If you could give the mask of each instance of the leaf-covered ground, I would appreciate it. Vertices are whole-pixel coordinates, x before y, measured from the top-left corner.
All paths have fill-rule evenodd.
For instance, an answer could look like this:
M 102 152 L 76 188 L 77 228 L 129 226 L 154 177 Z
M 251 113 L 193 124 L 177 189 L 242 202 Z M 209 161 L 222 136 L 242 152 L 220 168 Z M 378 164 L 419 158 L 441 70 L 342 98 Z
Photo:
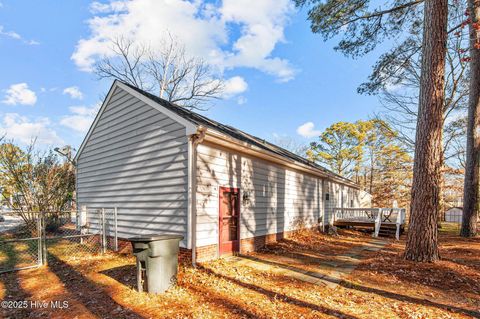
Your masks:
M 135 292 L 135 271 L 134 260 L 131 256 L 111 254 L 94 256 L 87 254 L 70 259 L 59 258 L 45 267 L 0 275 L 0 300 L 19 301 L 68 301 L 68 309 L 41 308 L 13 309 L 0 309 L 0 316 L 6 318 L 345 318 L 463 318 L 480 317 L 480 239 L 461 239 L 448 233 L 441 233 L 441 249 L 442 261 L 434 264 L 419 264 L 405 261 L 401 258 L 404 242 L 390 242 L 383 250 L 376 252 L 365 251 L 361 264 L 335 289 L 308 283 L 280 274 L 244 266 L 240 267 L 225 259 L 202 264 L 195 268 L 183 265 L 179 269 L 178 286 L 161 295 L 151 295 Z M 270 261 L 285 262 L 285 256 L 300 258 L 297 266 L 310 270 L 323 263 L 364 243 L 370 239 L 369 235 L 350 231 L 342 231 L 339 237 L 332 237 L 307 230 L 255 254 L 255 258 L 264 258 Z

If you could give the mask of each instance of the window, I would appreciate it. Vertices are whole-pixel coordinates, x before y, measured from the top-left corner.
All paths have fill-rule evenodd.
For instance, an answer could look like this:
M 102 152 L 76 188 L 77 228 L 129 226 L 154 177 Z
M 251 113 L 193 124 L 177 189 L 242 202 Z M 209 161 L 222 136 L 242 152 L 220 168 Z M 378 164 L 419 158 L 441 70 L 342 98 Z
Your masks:
M 352 207 L 354 207 L 354 202 L 352 198 L 350 201 L 350 207 L 354 208 Z
M 325 200 L 328 201 L 329 201 L 329 196 L 330 198 L 329 193 L 326 193 L 325 196 Z

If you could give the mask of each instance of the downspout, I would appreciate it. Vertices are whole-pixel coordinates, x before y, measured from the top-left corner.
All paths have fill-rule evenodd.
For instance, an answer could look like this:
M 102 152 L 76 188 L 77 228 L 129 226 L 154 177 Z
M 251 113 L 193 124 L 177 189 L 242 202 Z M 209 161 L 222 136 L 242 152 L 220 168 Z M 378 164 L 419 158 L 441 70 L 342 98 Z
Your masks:
M 326 215 L 326 210 L 327 210 L 326 206 L 325 193 L 326 195 L 325 188 L 325 181 L 324 179 L 320 180 L 322 181 L 321 185 L 322 185 L 321 197 L 321 201 L 322 205 L 321 206 L 323 211 L 322 212 L 322 231 L 324 234 L 325 230 Z
M 191 147 L 191 164 L 190 168 L 191 170 L 189 173 L 191 198 L 190 216 L 191 224 L 190 234 L 191 240 L 192 264 L 195 268 L 196 264 L 196 225 L 197 221 L 196 214 L 197 207 L 196 206 L 197 180 L 197 146 L 203 141 L 205 136 L 206 128 L 202 126 L 199 126 L 196 134 L 191 135 L 190 139 Z

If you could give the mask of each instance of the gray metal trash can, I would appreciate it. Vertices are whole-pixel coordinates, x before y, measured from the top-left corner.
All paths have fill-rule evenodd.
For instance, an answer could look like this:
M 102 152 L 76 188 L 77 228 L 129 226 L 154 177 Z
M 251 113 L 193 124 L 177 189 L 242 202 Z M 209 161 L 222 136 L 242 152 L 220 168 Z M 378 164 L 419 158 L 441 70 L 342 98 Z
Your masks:
M 184 237 L 180 235 L 147 235 L 129 238 L 133 248 L 133 252 L 136 257 L 137 273 L 137 287 L 140 292 L 145 291 L 151 293 L 161 293 L 165 291 L 170 287 L 176 283 L 176 278 L 178 267 L 178 261 L 179 243 Z

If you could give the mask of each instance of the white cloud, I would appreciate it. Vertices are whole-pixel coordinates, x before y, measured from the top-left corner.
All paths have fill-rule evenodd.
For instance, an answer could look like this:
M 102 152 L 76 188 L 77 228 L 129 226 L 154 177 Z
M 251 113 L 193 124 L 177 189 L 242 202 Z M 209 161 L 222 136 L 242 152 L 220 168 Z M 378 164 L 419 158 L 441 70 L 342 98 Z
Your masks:
M 2 102 L 6 104 L 13 105 L 21 104 L 22 105 L 33 105 L 37 102 L 37 97 L 35 92 L 29 89 L 27 83 L 17 83 L 19 84 L 14 84 L 9 87 L 9 89 L 5 90 L 6 92 L 4 100 Z
M 37 41 L 33 40 L 28 40 L 24 39 L 21 35 L 14 31 L 6 31 L 3 25 L 0 25 L 0 36 L 2 36 L 7 37 L 12 39 L 21 41 L 25 44 L 30 45 L 38 45 L 41 44 Z M 0 2 L 0 6 L 1 8 L 1 4 Z
M 56 87 L 49 88 L 41 87 L 40 90 L 41 93 L 53 92 L 59 89 Z
M 83 94 L 77 86 L 70 86 L 72 87 L 68 87 L 63 90 L 63 94 L 67 94 L 73 99 L 79 99 L 79 100 L 83 99 Z
M 30 45 L 40 45 L 40 42 L 39 42 L 35 40 L 25 40 L 24 43 Z
M 21 39 L 21 36 L 17 33 L 13 31 L 6 31 L 4 28 L 4 26 L 0 25 L 0 35 L 1 35 L 14 39 L 18 40 Z
M 293 78 L 296 72 L 288 60 L 272 55 L 277 44 L 284 42 L 284 29 L 295 9 L 290 0 L 224 0 L 218 4 L 206 3 L 200 0 L 191 1 L 183 0 L 113 0 L 105 3 L 93 2 L 90 8 L 95 16 L 88 20 L 90 36 L 79 41 L 71 58 L 81 70 L 91 71 L 92 66 L 100 57 L 113 55 L 109 43 L 110 39 L 121 36 L 126 37 L 133 37 L 140 43 L 148 43 L 153 47 L 158 46 L 169 32 L 185 45 L 188 53 L 194 56 L 201 57 L 221 72 L 225 69 L 240 67 L 254 68 L 275 76 L 279 81 L 287 81 Z M 233 28 L 238 28 L 240 32 L 232 32 Z
M 95 1 L 91 3 L 90 8 L 90 12 L 93 14 L 103 13 L 118 12 L 125 10 L 125 2 L 123 1 L 112 1 L 108 4 L 99 2 Z
M 237 95 L 246 91 L 248 87 L 247 83 L 242 77 L 238 76 L 234 76 L 225 81 L 224 86 L 223 94 L 225 98 L 229 98 L 233 96 Z
M 239 96 L 237 99 L 237 104 L 242 105 L 246 103 L 247 103 L 247 98 L 246 98 L 243 96 Z
M 226 23 L 236 23 L 241 26 L 241 31 L 242 35 L 234 42 L 233 47 L 234 54 L 229 56 L 226 61 L 228 67 L 243 66 L 255 68 L 276 76 L 280 81 L 284 82 L 293 79 L 296 71 L 292 68 L 287 60 L 276 57 L 270 57 L 277 43 L 285 42 L 284 35 L 284 28 L 288 21 L 289 14 L 293 12 L 293 4 L 287 0 L 266 0 L 262 1 L 254 0 L 224 0 L 221 8 L 222 18 Z
M 27 118 L 16 113 L 7 113 L 4 117 L 2 123 L 0 126 L 0 130 L 3 136 L 5 134 L 6 138 L 15 140 L 25 144 L 30 144 L 35 138 L 37 144 L 46 145 L 52 145 L 54 144 L 59 145 L 63 144 L 63 141 L 51 127 L 51 123 L 49 119 L 45 117 L 38 118 L 32 121 Z
M 89 8 L 91 13 L 94 14 L 101 13 L 105 13 L 111 11 L 111 5 L 102 3 L 95 1 L 91 3 Z
M 297 129 L 297 133 L 301 136 L 306 138 L 310 138 L 318 136 L 322 133 L 320 130 L 315 130 L 315 126 L 313 122 L 306 122 L 298 127 Z
M 73 130 L 80 133 L 86 133 L 90 127 L 101 105 L 96 105 L 92 107 L 78 106 L 73 106 L 68 109 L 73 114 L 65 116 L 61 119 L 60 124 Z

